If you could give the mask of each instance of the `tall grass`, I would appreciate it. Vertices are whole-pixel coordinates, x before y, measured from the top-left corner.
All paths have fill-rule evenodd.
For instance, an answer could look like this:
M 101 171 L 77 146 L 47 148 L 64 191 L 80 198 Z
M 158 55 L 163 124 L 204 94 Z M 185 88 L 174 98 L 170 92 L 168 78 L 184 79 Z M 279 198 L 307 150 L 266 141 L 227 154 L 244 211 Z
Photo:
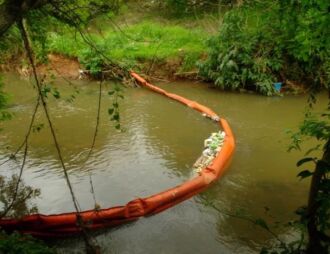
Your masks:
M 135 25 L 128 26 L 120 31 L 112 29 L 109 29 L 103 33 L 103 36 L 95 33 L 91 36 L 95 44 L 102 50 L 105 55 L 115 61 L 126 63 L 132 65 L 150 60 L 164 61 L 171 58 L 175 58 L 179 57 L 183 59 L 183 68 L 193 68 L 196 62 L 202 55 L 205 47 L 204 43 L 207 38 L 207 34 L 201 30 L 195 29 L 187 29 L 180 26 L 170 25 L 164 25 L 160 23 L 150 22 L 143 22 Z M 88 45 L 83 42 L 81 38 L 75 38 L 69 31 L 63 34 L 51 33 L 49 37 L 48 46 L 50 52 L 62 54 L 71 57 L 78 57 L 81 61 L 85 60 L 88 49 Z

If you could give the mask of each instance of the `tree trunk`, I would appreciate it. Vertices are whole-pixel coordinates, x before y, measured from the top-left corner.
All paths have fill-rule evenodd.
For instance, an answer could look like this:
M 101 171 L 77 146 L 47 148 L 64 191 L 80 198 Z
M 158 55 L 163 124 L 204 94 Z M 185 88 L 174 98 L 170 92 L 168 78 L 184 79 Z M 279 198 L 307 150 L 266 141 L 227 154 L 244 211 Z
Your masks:
M 4 0 L 4 1 L 0 6 L 0 39 L 15 22 L 23 18 L 24 16 L 29 10 L 38 8 L 48 3 L 48 0 Z
M 317 197 L 320 190 L 320 185 L 322 178 L 324 174 L 323 167 L 319 161 L 318 161 L 314 172 L 312 177 L 310 189 L 309 196 L 307 211 L 307 217 L 308 221 L 307 226 L 309 240 L 307 248 L 307 254 L 323 254 L 323 253 L 327 254 L 327 251 L 322 245 L 321 233 L 319 231 L 317 227 L 317 211 L 319 207 L 319 203 L 317 201 Z M 330 162 L 330 138 L 324 147 L 324 151 L 322 161 L 326 162 L 329 166 Z

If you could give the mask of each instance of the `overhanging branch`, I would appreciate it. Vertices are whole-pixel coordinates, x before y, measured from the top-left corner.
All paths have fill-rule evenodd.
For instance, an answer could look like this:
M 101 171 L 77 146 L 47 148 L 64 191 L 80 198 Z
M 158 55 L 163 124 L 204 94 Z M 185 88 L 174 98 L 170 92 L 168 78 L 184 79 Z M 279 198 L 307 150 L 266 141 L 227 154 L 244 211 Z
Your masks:
M 10 27 L 27 14 L 30 10 L 39 8 L 48 3 L 48 0 L 6 0 L 1 4 L 0 5 L 0 37 L 1 37 L 8 31 Z

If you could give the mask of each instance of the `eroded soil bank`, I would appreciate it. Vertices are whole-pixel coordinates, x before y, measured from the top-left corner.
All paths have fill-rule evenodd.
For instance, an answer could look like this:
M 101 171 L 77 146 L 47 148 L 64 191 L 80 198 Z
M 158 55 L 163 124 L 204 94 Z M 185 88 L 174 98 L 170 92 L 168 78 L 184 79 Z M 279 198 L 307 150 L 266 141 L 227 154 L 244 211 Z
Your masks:
M 197 68 L 193 70 L 185 72 L 179 71 L 183 61 L 183 57 L 177 57 L 175 58 L 159 61 L 143 62 L 138 66 L 137 71 L 138 71 L 151 80 L 160 81 L 191 80 L 202 80 L 198 76 L 198 72 Z M 77 58 L 69 57 L 58 54 L 48 54 L 47 63 L 37 64 L 38 72 L 42 75 L 61 77 L 72 80 L 85 79 L 96 79 L 89 74 L 89 71 L 84 68 Z M 31 70 L 24 62 L 23 57 L 14 57 L 9 63 L 0 65 L 0 72 L 16 72 L 23 76 L 28 76 L 31 74 Z

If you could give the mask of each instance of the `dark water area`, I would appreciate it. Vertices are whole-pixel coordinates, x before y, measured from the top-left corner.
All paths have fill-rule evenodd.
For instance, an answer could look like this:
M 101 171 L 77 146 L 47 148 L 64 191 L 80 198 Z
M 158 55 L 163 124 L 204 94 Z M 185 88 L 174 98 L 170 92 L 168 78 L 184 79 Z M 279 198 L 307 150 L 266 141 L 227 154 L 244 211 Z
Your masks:
M 295 130 L 302 120 L 306 105 L 307 96 L 265 97 L 253 94 L 242 94 L 223 92 L 208 88 L 207 85 L 189 82 L 177 82 L 169 84 L 158 84 L 163 88 L 206 105 L 228 120 L 236 137 L 237 147 L 232 163 L 225 176 L 205 192 L 158 215 L 141 219 L 135 222 L 98 233 L 97 239 L 105 253 L 255 253 L 264 245 L 274 240 L 266 232 L 245 221 L 226 215 L 244 211 L 254 217 L 261 217 L 272 225 L 277 221 L 286 222 L 294 218 L 294 210 L 306 202 L 308 184 L 295 177 L 299 171 L 294 164 L 304 154 L 297 152 L 286 152 L 291 141 L 288 129 Z M 120 111 L 124 132 L 117 131 L 107 112 L 113 101 L 107 93 L 114 86 L 110 82 L 103 85 L 100 126 L 94 150 L 89 160 L 85 162 L 93 137 L 96 120 L 98 97 L 98 82 L 75 81 L 73 86 L 60 80 L 55 83 L 61 94 L 61 99 L 48 98 L 50 111 L 79 204 L 82 209 L 92 209 L 94 205 L 88 176 L 92 176 L 97 203 L 103 208 L 125 204 L 134 198 L 148 196 L 179 184 L 192 177 L 192 166 L 203 150 L 203 142 L 212 132 L 217 131 L 217 126 L 191 109 L 145 89 L 128 88 L 124 90 L 125 99 L 120 101 Z M 41 196 L 34 201 L 41 213 L 48 214 L 74 211 L 70 195 L 54 148 L 49 129 L 45 127 L 40 132 L 31 134 L 28 158 L 23 177 L 25 183 L 41 190 Z M 1 123 L 0 142 L 0 163 L 21 144 L 27 129 L 36 100 L 36 91 L 28 80 L 7 73 L 4 78 L 6 91 L 11 95 L 10 110 L 14 115 L 13 120 Z M 84 245 L 78 238 L 55 242 L 61 253 L 82 253 Z M 18 172 L 20 163 L 12 161 L 0 167 L 1 174 L 8 175 Z M 294 233 L 283 227 L 277 227 L 273 229 L 282 239 L 294 238 Z M 326 95 L 321 95 L 316 111 L 326 107 Z M 37 115 L 37 123 L 47 125 L 41 108 Z M 74 93 L 77 98 L 71 103 L 64 100 Z M 217 206 L 217 211 L 207 203 L 212 203 Z

